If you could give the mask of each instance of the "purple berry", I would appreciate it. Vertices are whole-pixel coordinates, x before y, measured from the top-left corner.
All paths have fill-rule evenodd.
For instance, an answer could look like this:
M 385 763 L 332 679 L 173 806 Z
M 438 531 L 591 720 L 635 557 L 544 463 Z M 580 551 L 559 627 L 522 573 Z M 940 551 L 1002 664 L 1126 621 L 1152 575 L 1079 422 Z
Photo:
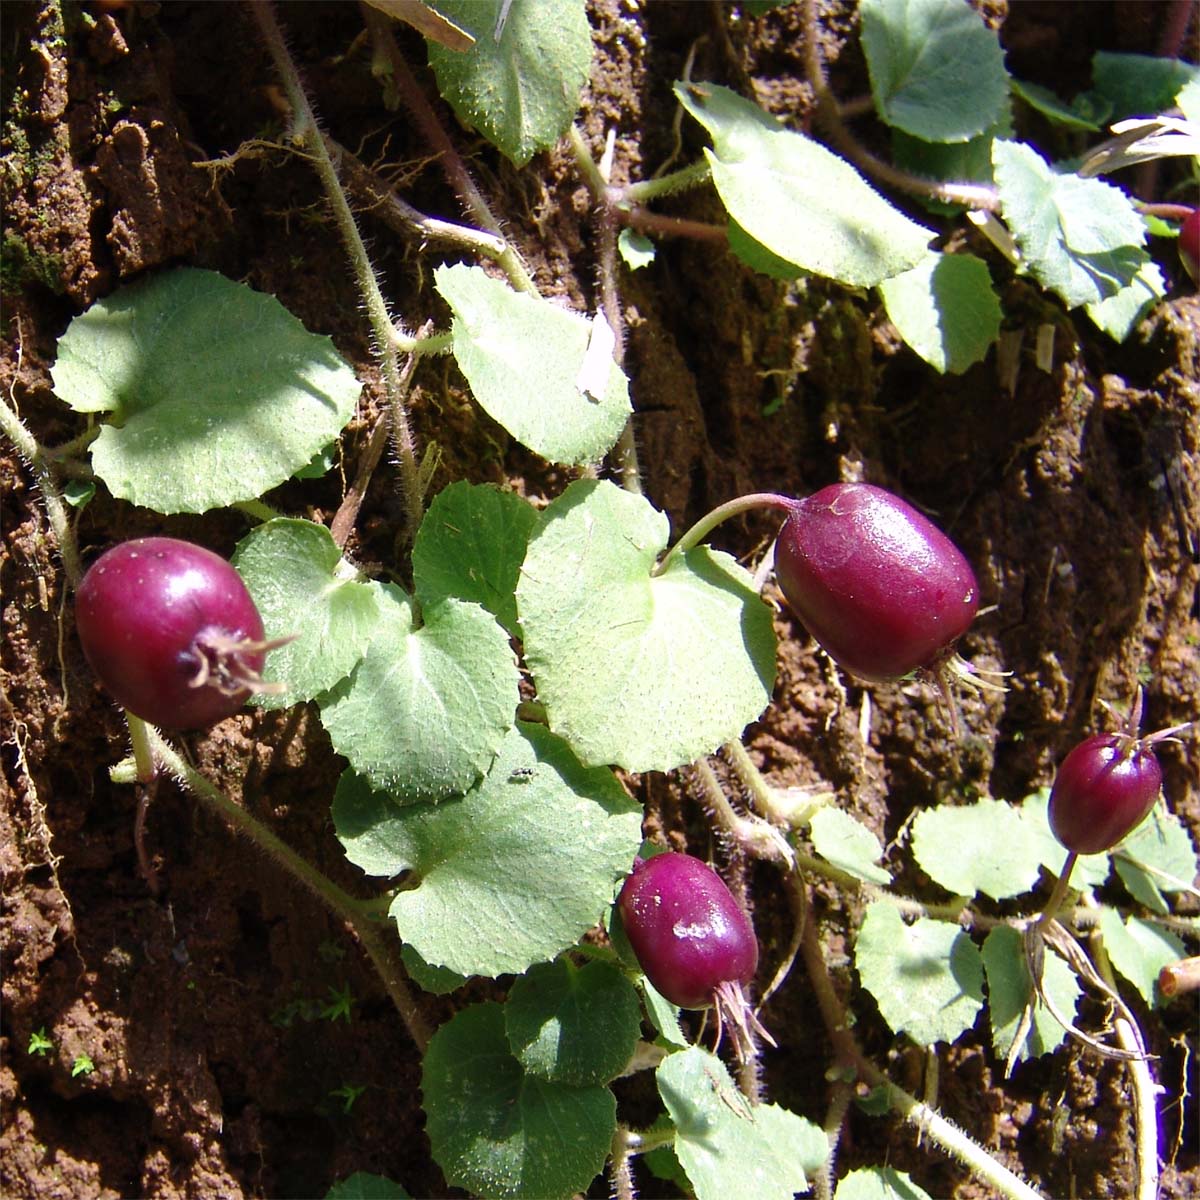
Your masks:
M 935 671 L 952 656 L 955 643 L 970 625 L 978 609 L 979 592 L 974 573 L 962 553 L 931 521 L 898 497 L 877 486 L 861 483 L 832 485 L 794 503 L 778 537 L 775 558 L 777 579 L 789 606 L 820 645 L 848 672 L 869 682 L 896 679 L 923 668 Z
M 206 549 L 174 538 L 152 537 L 127 541 L 106 551 L 85 574 L 75 597 L 76 624 L 86 657 L 99 679 L 123 707 L 150 723 L 173 729 L 194 729 L 209 726 L 239 710 L 252 691 L 265 689 L 260 677 L 267 650 L 278 643 L 265 643 L 262 620 L 238 573 L 227 561 Z
M 1092 854 L 1108 850 L 1121 841 L 1149 815 L 1161 790 L 1162 772 L 1153 750 L 1137 740 L 1122 734 L 1095 734 L 1074 747 L 1059 766 L 1050 796 L 1048 816 L 1052 831 L 1065 848 L 1078 854 Z
M 644 973 L 659 993 L 680 1008 L 701 1009 L 716 1006 L 718 1041 L 723 1022 L 729 1024 L 740 1057 L 749 1046 L 749 1029 L 766 1035 L 742 994 L 742 985 L 751 982 L 758 964 L 758 945 L 751 922 L 718 874 L 699 859 L 680 853 L 663 853 L 637 863 L 619 893 L 618 904 L 624 930 Z

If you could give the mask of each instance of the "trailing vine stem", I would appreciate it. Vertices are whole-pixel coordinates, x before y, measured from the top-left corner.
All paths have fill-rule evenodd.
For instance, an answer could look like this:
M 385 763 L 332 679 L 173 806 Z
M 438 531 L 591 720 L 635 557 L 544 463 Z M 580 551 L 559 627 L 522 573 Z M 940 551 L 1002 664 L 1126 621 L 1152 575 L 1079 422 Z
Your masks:
M 405 508 L 407 537 L 411 542 L 423 518 L 423 500 L 419 484 L 419 466 L 415 440 L 401 394 L 397 352 L 417 348 L 417 340 L 396 329 L 327 146 L 283 36 L 270 0 L 256 0 L 250 7 L 285 88 L 294 115 L 296 136 L 306 142 L 350 259 L 370 321 L 388 398 Z
M 501 248 L 494 258 L 516 290 L 536 295 L 538 288 L 513 246 L 504 238 L 500 224 L 472 178 L 462 158 L 454 146 L 396 44 L 389 19 L 371 6 L 363 6 L 365 19 L 371 35 L 377 57 L 373 69 L 390 75 L 402 101 L 417 125 L 420 132 L 433 151 L 448 180 L 472 219 L 500 241 Z
M 990 185 L 970 182 L 943 182 L 927 179 L 899 168 L 873 155 L 855 138 L 846 125 L 836 97 L 829 86 L 820 50 L 818 11 L 818 0 L 804 0 L 802 15 L 804 31 L 804 65 L 807 79 L 813 90 L 816 103 L 814 118 L 832 145 L 846 158 L 883 183 L 909 193 L 976 210 L 995 213 L 1000 209 L 997 190 Z
M 1124 1013 L 1118 1012 L 1114 1014 L 1113 1027 L 1119 1045 L 1132 1056 L 1126 1060 L 1134 1096 L 1134 1118 L 1138 1173 L 1136 1200 L 1157 1200 L 1160 1175 L 1158 1161 L 1159 1125 L 1156 1098 L 1161 1090 L 1154 1080 L 1139 1032 Z M 1115 993 L 1117 984 L 1101 932 L 1098 927 L 1093 929 L 1088 940 L 1088 948 L 1097 972 Z
M 851 1071 L 860 1079 L 885 1093 L 890 1108 L 916 1127 L 920 1136 L 927 1138 L 990 1186 L 995 1194 L 1014 1200 L 1044 1200 L 1042 1195 L 1005 1167 L 967 1134 L 935 1110 L 892 1082 L 860 1049 L 854 1036 L 849 1016 L 836 991 L 825 960 L 815 920 L 808 920 L 803 931 L 801 950 L 810 982 L 840 1066 Z
M 76 587 L 83 573 L 77 545 L 71 525 L 69 511 L 60 489 L 54 469 L 43 448 L 14 409 L 6 403 L 0 403 L 0 429 L 27 463 L 41 492 L 48 519 L 58 545 L 59 553 L 70 584 Z
M 414 998 L 381 927 L 371 914 L 370 907 L 343 890 L 290 847 L 262 822 L 228 798 L 180 755 L 157 730 L 136 718 L 130 718 L 131 734 L 136 725 L 141 727 L 135 738 L 144 737 L 155 767 L 173 777 L 194 797 L 249 840 L 279 866 L 304 885 L 352 930 L 376 970 L 418 1050 L 423 1054 L 431 1035 L 429 1025 Z

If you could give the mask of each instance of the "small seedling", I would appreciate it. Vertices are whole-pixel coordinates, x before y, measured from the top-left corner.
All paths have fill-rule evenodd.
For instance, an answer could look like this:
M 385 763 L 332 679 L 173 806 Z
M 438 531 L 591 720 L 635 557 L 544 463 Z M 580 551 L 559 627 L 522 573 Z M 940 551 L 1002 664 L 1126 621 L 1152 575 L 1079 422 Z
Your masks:
M 341 1019 L 348 1023 L 352 1022 L 352 1010 L 354 999 L 349 984 L 344 984 L 340 990 L 331 986 L 329 990 L 331 997 L 331 1002 L 321 1010 L 321 1017 L 331 1022 Z
M 729 1025 L 739 1058 L 745 1059 L 752 1047 L 751 1031 L 775 1043 L 753 1014 L 741 987 L 752 980 L 758 964 L 758 945 L 750 920 L 716 872 L 698 859 L 681 853 L 663 853 L 647 860 L 639 860 L 620 891 L 618 904 L 624 930 L 641 967 L 656 990 L 670 1002 L 688 1009 L 716 1009 L 718 1043 L 724 1023 Z
M 274 690 L 260 678 L 267 651 L 282 643 L 265 641 L 262 620 L 240 577 L 228 562 L 204 548 L 176 539 L 155 537 L 124 542 L 104 553 L 86 573 L 76 594 L 76 622 L 86 657 L 103 684 L 124 707 L 145 721 L 177 730 L 207 727 L 238 711 L 252 692 Z
M 330 1095 L 337 1098 L 341 1102 L 343 1115 L 349 1115 L 356 1101 L 366 1090 L 365 1086 L 356 1086 L 344 1083 L 341 1087 L 331 1090 Z
M 75 1078 L 81 1075 L 90 1075 L 95 1069 L 94 1063 L 87 1054 L 80 1054 L 74 1058 L 71 1070 L 71 1077 Z
M 31 1055 L 46 1056 L 54 1047 L 54 1043 L 46 1036 L 45 1026 L 31 1033 L 26 1052 Z

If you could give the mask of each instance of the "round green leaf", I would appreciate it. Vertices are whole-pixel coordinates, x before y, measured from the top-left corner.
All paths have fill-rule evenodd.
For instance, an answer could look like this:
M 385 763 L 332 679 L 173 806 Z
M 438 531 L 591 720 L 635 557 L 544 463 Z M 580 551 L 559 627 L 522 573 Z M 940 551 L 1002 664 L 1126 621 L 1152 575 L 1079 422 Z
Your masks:
M 584 764 L 617 764 L 633 771 L 669 770 L 692 761 L 740 734 L 768 704 L 774 679 L 775 643 L 770 611 L 755 591 L 750 577 L 730 556 L 701 547 L 675 558 L 663 575 L 649 574 L 668 539 L 668 520 L 645 500 L 604 481 L 576 481 L 537 518 L 517 593 L 527 660 L 552 728 L 567 740 Z
M 933 1200 L 926 1191 L 914 1183 L 907 1174 L 890 1167 L 867 1167 L 851 1171 L 838 1182 L 834 1200 Z
M 623 972 L 605 962 L 593 961 L 578 968 L 563 958 L 555 962 L 536 965 L 513 984 L 504 1012 L 509 1045 L 527 1072 L 545 1079 L 577 1086 L 604 1084 L 617 1077 L 630 1061 L 640 1032 L 640 1009 L 636 991 Z
M 474 47 L 459 53 L 431 40 L 428 44 L 429 60 L 437 79 L 438 89 L 465 125 L 477 129 L 518 166 L 524 166 L 536 151 L 552 147 L 571 124 L 590 69 L 592 45 L 584 0 L 456 0 L 438 0 L 437 10 L 476 38 Z
M 507 737 L 487 778 L 467 795 L 438 803 L 398 807 L 353 774 L 344 775 L 335 794 L 333 814 L 337 835 L 350 859 L 370 874 L 389 877 L 411 872 L 390 908 L 403 941 L 410 942 L 429 965 L 446 966 L 462 975 L 518 973 L 558 955 L 601 919 L 612 900 L 616 883 L 628 873 L 641 840 L 641 810 L 607 769 L 583 769 L 564 743 L 541 726 L 520 724 Z
M 984 799 L 974 804 L 959 807 L 943 805 L 921 811 L 914 822 L 912 832 L 913 853 L 921 867 L 935 880 L 954 895 L 972 897 L 980 891 L 994 899 L 1003 899 L 1029 892 L 1039 880 L 1042 843 L 1016 808 L 1004 802 Z
M 998 335 L 1003 314 L 985 263 L 974 255 L 930 253 L 919 265 L 879 284 L 888 316 L 906 343 L 922 358 L 941 373 L 961 373 L 983 358 Z
M 333 1185 L 326 1195 L 325 1200 L 409 1200 L 410 1194 L 399 1184 L 385 1177 L 363 1172 L 356 1173 Z
M 1161 969 L 1185 956 L 1184 944 L 1175 934 L 1137 916 L 1122 917 L 1116 910 L 1104 908 L 1099 916 L 1105 949 L 1115 969 L 1135 987 L 1148 1005 L 1161 1004 L 1163 999 L 1157 985 Z
M 989 1020 L 995 1055 L 1002 1061 L 1008 1060 L 1024 1012 L 1034 993 L 1026 961 L 1022 933 L 1011 926 L 1001 925 L 992 929 L 985 940 L 981 952 L 987 979 Z M 1050 996 L 1059 1012 L 1069 1019 L 1073 1016 L 1082 990 L 1075 972 L 1056 953 L 1045 953 L 1041 989 Z M 1065 1038 L 1066 1030 L 1040 1001 L 1035 1007 L 1030 1026 L 1016 1060 L 1042 1056 L 1055 1050 Z
M 464 1009 L 440 1028 L 431 1039 L 423 1062 L 422 1087 L 427 1131 L 434 1156 L 450 1184 L 484 1197 L 554 1200 L 584 1191 L 603 1167 L 616 1126 L 616 1101 L 605 1087 L 576 1088 L 527 1075 L 509 1049 L 501 1005 L 487 1002 Z
M 931 142 L 963 142 L 983 131 L 997 119 L 1007 103 L 1008 79 L 998 35 L 965 0 L 862 0 L 859 11 L 862 28 L 862 42 L 868 65 L 876 108 L 884 122 Z
M 863 985 L 877 1001 L 882 1016 L 896 1033 L 905 1032 L 921 1045 L 953 1041 L 973 1025 L 983 1003 L 983 967 L 979 952 L 967 933 L 954 923 L 922 918 L 907 926 L 896 908 L 886 901 L 874 901 L 868 908 L 855 946 L 855 963 Z
M 283 518 L 261 524 L 238 544 L 233 560 L 262 616 L 267 639 L 291 636 L 295 640 L 271 652 L 267 661 L 267 678 L 284 682 L 287 691 L 278 695 L 261 694 L 255 701 L 265 707 L 283 707 L 315 697 L 348 676 L 367 649 L 381 615 L 384 600 L 380 584 L 358 580 L 357 571 L 345 562 L 327 527 L 303 520 Z
M 112 414 L 92 447 L 93 468 L 114 495 L 164 513 L 199 512 L 254 499 L 305 467 L 343 429 L 353 412 L 361 386 L 327 338 L 310 333 L 277 300 L 210 271 L 181 267 L 122 288 L 75 318 L 60 341 L 53 376 L 56 393 L 76 411 Z
M 494 487 L 459 481 L 448 486 L 433 499 L 417 534 L 412 553 L 414 591 L 423 607 L 448 597 L 475 602 L 494 615 L 509 633 L 519 636 L 515 589 L 537 511 L 521 497 Z
M 1118 875 L 1134 897 L 1152 911 L 1166 916 L 1172 909 L 1164 898 L 1164 893 L 1176 893 L 1190 888 L 1200 868 L 1191 839 L 1181 820 L 1159 803 L 1155 807 L 1148 818 L 1129 835 L 1112 854 Z
M 860 286 L 871 286 L 918 264 L 934 234 L 908 218 L 871 188 L 852 166 L 815 141 L 785 128 L 756 105 L 720 85 L 676 85 L 675 92 L 683 105 L 711 134 L 715 148 L 708 155 L 716 188 L 733 222 L 774 256 L 803 270 Z
M 551 462 L 578 465 L 598 462 L 617 440 L 631 412 L 627 379 L 616 363 L 611 361 L 607 388 L 599 398 L 586 393 L 577 386 L 590 339 L 591 323 L 585 318 L 543 298 L 515 292 L 502 281 L 491 278 L 480 268 L 460 264 L 435 270 L 436 287 L 453 311 L 454 356 L 480 406 L 521 443 Z
M 828 1155 L 828 1141 L 820 1127 L 776 1105 L 752 1106 L 734 1084 L 721 1060 L 704 1050 L 693 1048 L 668 1055 L 656 1070 L 658 1090 L 676 1128 L 675 1151 L 694 1188 L 697 1200 L 727 1200 L 731 1197 L 752 1197 L 756 1200 L 792 1200 L 795 1193 L 808 1190 L 806 1172 L 815 1172 Z
M 448 598 L 423 610 L 424 623 L 417 626 L 412 600 L 397 587 L 381 584 L 382 606 L 373 641 L 351 676 L 319 698 L 321 718 L 335 749 L 376 788 L 389 788 L 397 801 L 436 800 L 468 790 L 487 772 L 506 733 L 511 729 L 518 700 L 518 672 L 506 634 L 489 614 L 475 604 Z
M 885 886 L 891 882 L 891 874 L 877 864 L 883 853 L 883 849 L 874 833 L 859 821 L 844 811 L 833 807 L 823 807 L 814 814 L 810 824 L 811 837 L 817 853 L 834 865 L 864 881 Z
M 1071 307 L 1097 303 L 1131 285 L 1149 256 L 1142 248 L 1146 229 L 1129 199 L 1120 189 L 1096 179 L 1055 171 L 1035 150 L 1021 142 L 996 139 L 992 148 L 994 172 L 1003 215 L 1033 276 L 1045 287 L 1056 292 Z

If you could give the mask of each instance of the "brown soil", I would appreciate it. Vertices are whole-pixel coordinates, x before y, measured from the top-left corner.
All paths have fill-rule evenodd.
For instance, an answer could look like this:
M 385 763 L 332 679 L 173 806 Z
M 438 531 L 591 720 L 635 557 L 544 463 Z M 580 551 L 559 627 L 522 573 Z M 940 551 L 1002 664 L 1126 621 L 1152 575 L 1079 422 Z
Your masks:
M 628 356 L 647 491 L 679 528 L 736 493 L 771 488 L 798 493 L 859 475 L 899 490 L 939 519 L 977 567 L 988 607 L 961 647 L 967 658 L 1011 672 L 1007 694 L 966 699 L 962 740 L 950 738 L 929 689 L 854 685 L 783 616 L 776 700 L 749 741 L 774 783 L 837 788 L 841 803 L 891 843 L 913 810 L 966 794 L 1017 798 L 1048 782 L 1064 750 L 1102 719 L 1097 700 L 1123 700 L 1146 681 L 1147 729 L 1194 719 L 1200 662 L 1200 302 L 1181 283 L 1122 347 L 1019 282 L 1003 296 L 1008 327 L 1025 335 L 1014 391 L 1001 388 L 992 358 L 961 377 L 937 377 L 897 343 L 874 298 L 815 283 L 800 300 L 721 251 L 682 240 L 662 243 L 652 268 L 624 277 Z M 134 795 L 107 776 L 126 750 L 122 719 L 91 678 L 75 640 L 63 574 L 32 477 L 7 443 L 0 445 L 3 765 L 0 796 L 2 1023 L 0 1027 L 0 1193 L 16 1198 L 318 1196 L 356 1169 L 391 1175 L 417 1196 L 450 1194 L 428 1151 L 419 1096 L 420 1062 L 380 984 L 343 929 L 307 894 L 179 792 L 164 787 L 149 817 L 148 844 L 165 884 L 157 898 L 140 878 L 133 845 Z M 310 328 L 329 334 L 369 387 L 342 444 L 348 478 L 367 441 L 377 406 L 368 330 L 314 174 L 292 154 L 270 150 L 216 170 L 196 165 L 278 132 L 273 72 L 242 6 L 218 3 L 67 6 L 40 1 L 4 4 L 4 392 L 44 446 L 68 441 L 81 425 L 49 389 L 56 341 L 74 315 L 130 278 L 162 264 L 204 265 L 274 294 Z M 795 9 L 730 23 L 721 5 L 595 1 L 596 61 L 581 120 L 593 145 L 615 127 L 617 176 L 647 174 L 672 151 L 670 84 L 695 46 L 694 78 L 730 83 L 796 123 L 809 106 Z M 1133 1146 L 1127 1072 L 1071 1046 L 1004 1077 L 984 1034 L 941 1051 L 941 1108 L 1049 1196 L 1132 1196 Z M 332 834 L 327 805 L 341 767 L 313 714 L 244 713 L 183 742 L 199 769 L 346 888 L 366 892 Z M 402 195 L 427 212 L 457 219 L 459 208 L 409 121 L 383 108 L 354 4 L 280 4 L 280 15 L 328 132 L 391 172 Z M 565 151 L 540 156 L 520 172 L 443 116 L 545 291 L 594 307 L 594 234 L 586 193 Z M 1034 82 L 1084 85 L 1094 49 L 1154 52 L 1167 4 L 1001 4 L 1013 72 Z M 455 371 L 432 363 L 417 371 L 414 408 L 418 432 L 446 448 L 441 479 L 510 480 L 530 494 L 551 494 L 565 483 L 475 412 Z M 1163 1084 L 1163 1196 L 1200 1195 L 1194 1002 L 1148 1012 L 1135 1000 Z M 824 1120 L 829 1052 L 815 1004 L 796 977 L 767 1011 L 782 1048 L 765 1059 L 766 1094 L 818 1122 Z M 839 1166 L 891 1163 L 938 1197 L 988 1194 L 898 1122 L 851 1113 Z M 228 552 L 247 524 L 237 513 L 165 518 L 111 499 L 101 489 L 76 522 L 84 555 L 131 535 L 166 531 Z M 422 248 L 362 214 L 387 294 L 411 327 L 440 314 Z M 635 780 L 655 827 L 705 853 L 704 818 L 676 779 Z M 833 85 L 846 97 L 865 88 L 851 6 L 825 4 Z M 1161 747 L 1169 803 L 1200 833 L 1196 738 Z M 856 1002 L 863 1045 L 902 1083 L 919 1089 L 922 1071 L 860 994 Z M 747 877 L 767 964 L 779 961 L 792 927 L 769 871 Z M 400 512 L 387 475 L 377 478 L 358 523 L 357 550 L 386 556 Z M 276 506 L 327 521 L 343 497 L 340 473 L 271 495 Z M 830 950 L 847 947 L 847 907 L 832 888 L 817 889 Z M 718 540 L 750 559 L 768 544 L 766 521 L 724 527 Z M 663 205 L 683 217 L 718 219 L 703 191 Z M 1053 368 L 1039 371 L 1030 347 L 1043 322 L 1055 328 Z M 351 989 L 353 1021 L 321 1019 L 332 993 Z M 456 1001 L 429 997 L 429 1020 L 443 1020 Z M 409 61 L 424 61 L 419 39 L 399 31 Z M 43 1056 L 27 1050 L 36 1031 L 53 1043 Z M 364 1088 L 347 1114 L 336 1090 Z M 641 1194 L 675 1194 L 647 1175 Z M 71 1077 L 82 1053 L 95 1070 Z

